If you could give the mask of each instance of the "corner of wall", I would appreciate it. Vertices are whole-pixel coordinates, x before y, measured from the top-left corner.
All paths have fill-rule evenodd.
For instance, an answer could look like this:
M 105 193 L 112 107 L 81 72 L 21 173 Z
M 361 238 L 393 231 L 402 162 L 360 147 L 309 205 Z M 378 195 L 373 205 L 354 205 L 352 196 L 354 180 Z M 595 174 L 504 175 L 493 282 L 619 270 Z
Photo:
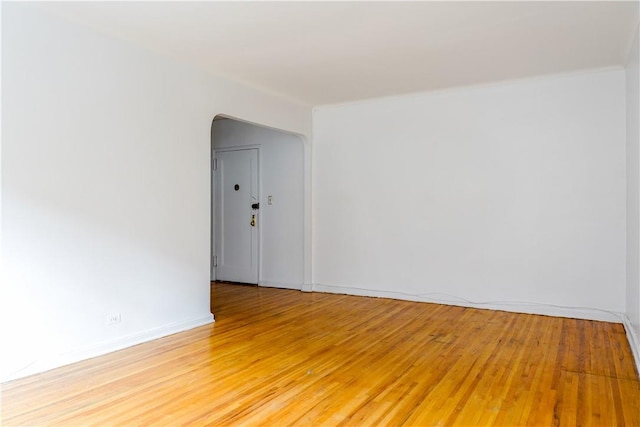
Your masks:
M 625 314 L 624 316 L 623 323 L 627 337 L 634 359 L 636 367 L 637 373 L 640 376 L 640 339 L 636 333 L 633 327 L 629 318 Z

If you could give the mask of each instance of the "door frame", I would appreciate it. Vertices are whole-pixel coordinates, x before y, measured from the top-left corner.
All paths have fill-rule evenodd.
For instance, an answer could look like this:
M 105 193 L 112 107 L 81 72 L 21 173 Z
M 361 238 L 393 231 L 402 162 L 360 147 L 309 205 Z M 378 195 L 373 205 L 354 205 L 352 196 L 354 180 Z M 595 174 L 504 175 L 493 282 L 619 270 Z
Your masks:
M 257 283 L 259 287 L 262 277 L 262 260 L 261 256 L 262 252 L 262 213 L 261 215 L 262 206 L 261 196 L 262 190 L 262 158 L 261 145 L 231 146 L 226 147 L 224 146 L 215 148 L 212 144 L 211 167 L 211 256 L 210 263 L 211 269 L 210 276 L 210 280 L 217 280 L 217 269 L 214 263 L 214 257 L 216 257 L 216 247 L 217 237 L 215 233 L 217 219 L 215 202 L 218 197 L 218 188 L 216 180 L 216 172 L 214 169 L 214 162 L 217 152 L 243 151 L 256 149 L 257 153 L 257 188 L 258 202 L 261 206 L 258 212 L 257 251 L 257 261 L 258 266 Z

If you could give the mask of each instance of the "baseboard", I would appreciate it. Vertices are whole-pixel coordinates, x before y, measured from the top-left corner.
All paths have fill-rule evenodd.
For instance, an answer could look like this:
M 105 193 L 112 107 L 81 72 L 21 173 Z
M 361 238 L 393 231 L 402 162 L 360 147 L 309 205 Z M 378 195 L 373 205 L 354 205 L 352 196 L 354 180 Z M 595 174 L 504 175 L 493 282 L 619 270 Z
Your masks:
M 260 285 L 258 286 L 277 288 L 290 289 L 297 290 L 301 290 L 303 285 L 299 283 L 289 283 L 277 281 L 268 281 L 260 280 L 258 284 Z
M 640 340 L 633 327 L 629 318 L 625 314 L 623 323 L 627 337 L 635 362 L 638 376 L 640 374 Z
M 517 302 L 501 302 L 473 303 L 460 299 L 441 299 L 399 292 L 378 290 L 322 284 L 314 284 L 312 291 L 331 293 L 354 295 L 360 296 L 388 298 L 402 300 L 433 303 L 466 307 L 507 311 L 511 312 L 542 315 L 612 322 L 617 323 L 623 323 L 624 314 L 603 310 L 578 307 L 567 307 L 535 303 Z
M 10 374 L 0 379 L 1 383 L 43 372 L 77 362 L 99 356 L 170 335 L 188 330 L 211 323 L 215 321 L 213 314 L 208 314 L 210 315 L 194 319 L 170 324 L 138 333 L 86 347 L 77 349 L 61 354 L 53 356 L 47 359 L 34 361 L 24 368 L 16 372 Z
M 302 286 L 301 291 L 306 292 L 312 292 L 313 290 L 313 284 L 305 283 Z

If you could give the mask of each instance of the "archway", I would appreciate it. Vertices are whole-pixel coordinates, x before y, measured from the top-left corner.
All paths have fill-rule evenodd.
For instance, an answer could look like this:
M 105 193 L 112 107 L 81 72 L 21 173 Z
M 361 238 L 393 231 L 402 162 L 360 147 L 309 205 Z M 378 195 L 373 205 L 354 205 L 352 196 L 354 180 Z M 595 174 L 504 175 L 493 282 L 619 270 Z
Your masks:
M 211 280 L 219 279 L 221 258 L 220 245 L 215 245 L 222 238 L 220 232 L 221 220 L 216 199 L 217 178 L 219 171 L 213 170 L 217 153 L 240 150 L 255 149 L 259 152 L 258 191 L 260 208 L 258 218 L 258 285 L 263 286 L 310 290 L 310 203 L 309 148 L 302 136 L 258 125 L 222 115 L 214 117 L 211 128 L 212 163 L 211 186 Z

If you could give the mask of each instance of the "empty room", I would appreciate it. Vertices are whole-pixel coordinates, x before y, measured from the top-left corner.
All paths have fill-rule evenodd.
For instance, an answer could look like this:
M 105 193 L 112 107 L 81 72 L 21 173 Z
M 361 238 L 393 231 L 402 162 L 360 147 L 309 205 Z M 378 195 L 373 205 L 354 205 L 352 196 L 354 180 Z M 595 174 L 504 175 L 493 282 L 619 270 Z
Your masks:
M 283 425 L 640 426 L 640 92 L 639 1 L 387 2 L 5 2 L 1 2 L 1 169 L 0 420 L 3 425 Z

